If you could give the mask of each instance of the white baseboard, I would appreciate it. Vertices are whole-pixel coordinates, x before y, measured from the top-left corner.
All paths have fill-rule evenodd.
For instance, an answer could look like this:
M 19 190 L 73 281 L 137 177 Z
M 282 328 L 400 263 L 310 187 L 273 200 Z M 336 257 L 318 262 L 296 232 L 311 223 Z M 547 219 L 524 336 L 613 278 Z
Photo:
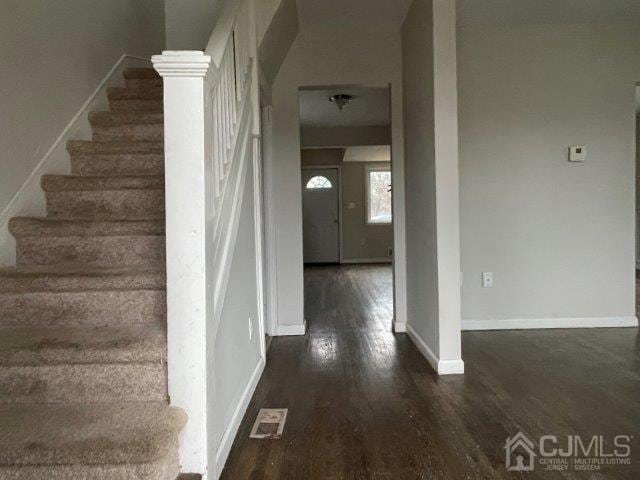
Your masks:
M 483 320 L 463 320 L 462 325 L 462 330 L 468 330 L 472 331 L 483 330 L 535 329 L 560 329 L 583 328 L 602 328 L 625 327 L 638 327 L 638 318 L 632 316 L 622 317 L 598 317 L 576 318 L 551 318 L 529 319 L 509 319 L 499 320 L 495 319 Z
M 440 375 L 451 375 L 464 374 L 464 363 L 462 359 L 455 360 L 439 360 L 437 373 Z
M 291 325 L 277 325 L 277 332 L 276 336 L 302 336 L 306 334 L 306 320 L 303 324 Z
M 463 374 L 464 372 L 464 363 L 462 359 L 450 360 L 440 360 L 433 352 L 420 336 L 408 323 L 406 326 L 406 331 L 413 342 L 430 364 L 435 371 L 440 375 Z
M 366 258 L 346 259 L 342 259 L 341 262 L 343 264 L 360 264 L 383 263 L 392 263 L 392 258 L 388 257 L 381 257 L 379 258 Z
M 15 241 L 8 229 L 9 220 L 16 216 L 44 216 L 46 212 L 45 196 L 40 183 L 43 174 L 69 174 L 71 165 L 66 146 L 68 140 L 85 140 L 91 138 L 91 130 L 88 118 L 89 112 L 96 110 L 105 110 L 108 106 L 106 91 L 107 87 L 121 85 L 124 81 L 122 75 L 124 69 L 131 66 L 139 66 L 143 62 L 148 63 L 149 60 L 124 54 L 116 63 L 64 128 L 8 203 L 0 213 L 0 266 L 9 266 L 15 264 Z
M 398 322 L 394 321 L 393 324 L 393 331 L 396 333 L 405 333 L 407 330 L 407 326 L 406 322 Z
M 241 423 L 251 399 L 254 393 L 265 367 L 265 358 L 261 357 L 243 393 L 233 414 L 216 452 L 216 460 L 215 471 L 213 476 L 213 480 L 217 480 L 220 476 L 222 472 Z

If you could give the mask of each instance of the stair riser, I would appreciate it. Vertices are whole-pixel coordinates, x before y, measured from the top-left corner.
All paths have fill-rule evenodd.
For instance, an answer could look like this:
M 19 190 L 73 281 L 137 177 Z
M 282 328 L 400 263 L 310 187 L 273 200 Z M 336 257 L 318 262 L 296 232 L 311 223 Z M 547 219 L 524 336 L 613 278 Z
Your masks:
M 110 109 L 112 112 L 125 113 L 123 112 L 134 113 L 142 112 L 147 113 L 163 113 L 163 99 L 122 99 L 120 100 L 109 100 Z
M 101 237 L 31 237 L 19 238 L 17 242 L 17 259 L 18 265 L 49 265 L 65 263 L 82 263 L 88 265 L 99 266 L 159 264 L 165 260 L 165 236 L 103 236 Z
M 75 155 L 71 157 L 72 175 L 88 176 L 97 175 L 97 176 L 116 175 L 164 175 L 164 154 L 119 154 L 117 155 Z
M 92 291 L 9 293 L 0 294 L 0 326 L 13 326 L 36 325 L 48 326 L 63 325 L 96 325 L 141 324 L 151 322 L 166 322 L 166 292 L 162 290 L 134 290 L 126 291 L 108 290 L 106 291 Z
M 127 402 L 156 401 L 161 402 L 167 399 L 166 371 L 165 364 L 159 362 L 152 364 L 90 364 L 0 367 L 0 404 L 31 403 L 68 403 L 109 402 L 120 401 Z
M 27 465 L 23 466 L 19 465 L 6 467 L 0 467 L 0 479 L 7 480 L 26 480 L 43 479 L 52 480 L 78 480 L 82 479 L 101 480 L 176 480 L 179 474 L 178 440 L 176 437 L 173 449 L 157 462 L 151 463 L 91 464 L 84 464 L 80 461 L 66 465 L 47 465 L 37 466 Z
M 127 124 L 123 125 L 105 126 L 98 125 L 92 127 L 92 139 L 99 142 L 116 141 L 162 141 L 164 137 L 163 124 Z
M 144 89 L 150 89 L 164 86 L 161 78 L 145 79 L 141 79 L 133 78 L 131 79 L 125 79 L 125 85 L 127 88 Z
M 47 210 L 50 217 L 57 218 L 113 219 L 157 219 L 164 218 L 165 207 L 163 190 L 155 189 L 153 190 L 118 190 L 96 191 L 75 191 L 47 192 L 46 196 L 47 202 Z

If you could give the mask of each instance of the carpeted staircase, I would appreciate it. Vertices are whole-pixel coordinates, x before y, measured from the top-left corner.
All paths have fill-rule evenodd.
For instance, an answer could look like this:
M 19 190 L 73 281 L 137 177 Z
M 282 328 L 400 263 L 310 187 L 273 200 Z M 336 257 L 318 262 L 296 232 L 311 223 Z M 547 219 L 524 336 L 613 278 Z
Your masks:
M 72 176 L 45 175 L 42 180 L 49 215 L 45 218 L 13 218 L 9 227 L 17 242 L 17 267 L 0 269 L 0 479 L 174 480 L 178 474 L 178 435 L 187 420 L 183 412 L 168 405 L 166 359 L 166 301 L 165 282 L 162 81 L 152 69 L 128 69 L 124 74 L 126 87 L 108 89 L 110 111 L 90 114 L 93 140 L 69 142 Z

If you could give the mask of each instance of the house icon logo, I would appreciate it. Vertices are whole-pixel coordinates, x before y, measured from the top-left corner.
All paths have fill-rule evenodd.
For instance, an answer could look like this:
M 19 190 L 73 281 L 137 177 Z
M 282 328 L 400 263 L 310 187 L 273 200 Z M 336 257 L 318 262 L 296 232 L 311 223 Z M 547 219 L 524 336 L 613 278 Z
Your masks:
M 534 460 L 537 455 L 534 450 L 534 444 L 523 432 L 519 432 L 512 437 L 507 438 L 505 446 L 505 464 L 507 471 L 534 471 Z

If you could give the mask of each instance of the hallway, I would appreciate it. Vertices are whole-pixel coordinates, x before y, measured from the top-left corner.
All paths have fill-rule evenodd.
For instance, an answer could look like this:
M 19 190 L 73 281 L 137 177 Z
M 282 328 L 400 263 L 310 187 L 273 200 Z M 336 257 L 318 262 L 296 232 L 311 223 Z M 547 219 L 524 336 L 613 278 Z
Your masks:
M 636 329 L 544 330 L 463 333 L 464 376 L 438 377 L 406 335 L 391 333 L 391 269 L 387 265 L 312 267 L 305 270 L 307 336 L 274 338 L 268 353 L 267 366 L 242 423 L 222 477 L 227 480 L 262 479 L 386 479 L 477 479 L 510 478 L 505 469 L 504 440 L 520 431 L 536 439 L 542 434 L 601 436 L 637 433 L 640 423 L 640 365 Z M 248 437 L 258 410 L 263 407 L 290 409 L 281 440 L 253 440 Z M 605 465 L 597 478 L 633 479 L 640 475 L 638 461 L 633 462 L 638 445 L 634 438 L 631 465 L 610 469 Z M 546 472 L 540 465 L 527 478 L 566 478 L 559 473 Z M 578 472 L 571 478 L 593 478 L 593 473 Z
M 392 327 L 393 307 L 393 285 L 391 265 L 377 264 L 361 264 L 357 265 L 306 266 L 304 271 L 305 281 L 305 314 L 308 332 L 313 334 L 326 333 L 343 333 L 360 330 L 390 332 Z

